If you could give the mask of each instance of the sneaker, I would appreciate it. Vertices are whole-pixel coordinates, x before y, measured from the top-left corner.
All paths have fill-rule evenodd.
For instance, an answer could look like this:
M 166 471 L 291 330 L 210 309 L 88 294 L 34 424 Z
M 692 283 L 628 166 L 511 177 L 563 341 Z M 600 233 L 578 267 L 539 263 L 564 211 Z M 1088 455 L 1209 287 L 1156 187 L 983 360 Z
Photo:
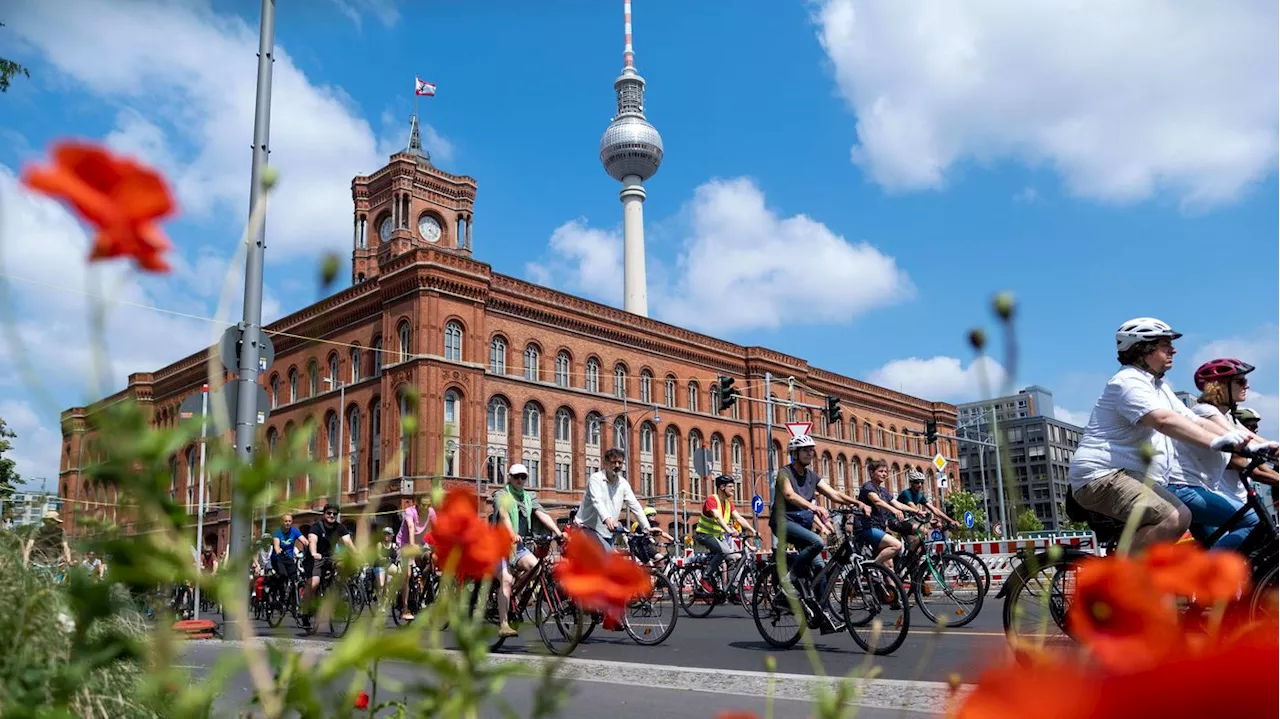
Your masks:
M 714 594 L 715 590 L 713 586 L 704 578 L 699 580 L 699 588 L 704 592 L 708 594 Z

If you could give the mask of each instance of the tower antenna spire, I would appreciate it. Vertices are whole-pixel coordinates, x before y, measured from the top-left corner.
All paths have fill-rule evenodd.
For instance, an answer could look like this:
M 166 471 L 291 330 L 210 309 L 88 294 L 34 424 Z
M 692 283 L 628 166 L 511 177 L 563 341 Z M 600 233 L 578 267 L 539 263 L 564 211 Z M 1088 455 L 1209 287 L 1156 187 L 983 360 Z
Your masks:
M 635 69 L 632 39 L 632 0 L 623 0 L 624 16 L 624 65 L 621 73 L 615 80 L 616 112 L 600 142 L 600 158 L 606 172 L 623 185 L 619 197 L 623 205 L 624 267 L 624 310 L 647 317 L 647 292 L 643 222 L 644 182 L 656 173 L 662 161 L 664 152 L 660 135 L 644 115 L 645 81 Z

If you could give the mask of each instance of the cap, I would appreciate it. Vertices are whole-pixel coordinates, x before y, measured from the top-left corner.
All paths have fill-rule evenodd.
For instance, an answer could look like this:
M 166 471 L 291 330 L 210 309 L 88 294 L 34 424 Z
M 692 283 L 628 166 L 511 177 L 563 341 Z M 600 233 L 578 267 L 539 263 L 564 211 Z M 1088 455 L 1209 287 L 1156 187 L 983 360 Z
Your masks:
M 510 466 L 508 473 L 509 476 L 523 475 L 527 477 L 529 473 L 528 468 L 523 464 L 517 463 Z
M 55 510 L 48 510 L 43 514 L 43 519 L 48 520 L 52 520 L 62 524 L 62 520 L 59 513 Z

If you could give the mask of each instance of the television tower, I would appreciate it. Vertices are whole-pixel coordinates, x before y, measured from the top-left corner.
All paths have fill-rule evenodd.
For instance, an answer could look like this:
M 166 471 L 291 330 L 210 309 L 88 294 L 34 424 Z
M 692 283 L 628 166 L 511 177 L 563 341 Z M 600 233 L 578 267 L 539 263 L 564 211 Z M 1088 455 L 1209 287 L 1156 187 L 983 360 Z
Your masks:
M 644 80 L 635 69 L 632 43 L 631 0 L 624 0 L 624 68 L 614 83 L 618 109 L 600 142 L 600 158 L 606 172 L 624 186 L 619 195 L 623 208 L 624 266 L 624 311 L 647 317 L 647 298 L 643 214 L 643 204 L 646 194 L 642 184 L 657 172 L 663 158 L 663 145 L 659 133 L 647 120 L 644 114 Z

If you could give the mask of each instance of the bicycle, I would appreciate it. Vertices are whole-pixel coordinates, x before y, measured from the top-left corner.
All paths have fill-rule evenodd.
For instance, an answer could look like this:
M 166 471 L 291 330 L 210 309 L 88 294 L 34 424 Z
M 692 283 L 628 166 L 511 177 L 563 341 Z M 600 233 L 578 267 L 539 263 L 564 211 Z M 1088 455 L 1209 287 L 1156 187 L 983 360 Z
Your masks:
M 706 576 L 704 570 L 709 561 L 709 555 L 705 553 L 694 555 L 695 559 L 681 568 L 673 584 L 679 588 L 680 607 L 692 618 L 706 617 L 719 604 L 738 602 L 749 608 L 756 574 L 763 561 L 755 558 L 754 553 L 761 548 L 761 539 L 753 536 L 750 551 L 746 540 L 741 540 L 737 549 L 738 559 L 725 558 L 724 563 L 728 568 L 726 586 L 728 590 L 721 588 L 717 578 Z M 704 579 L 715 589 L 709 593 L 703 586 Z
M 1074 572 L 1080 562 L 1097 555 L 1068 547 L 1055 547 L 1028 557 L 1025 552 L 1019 551 L 1020 562 L 996 597 L 1003 599 L 1002 619 L 1005 633 L 1011 645 L 1016 647 L 1034 636 L 1042 645 L 1048 639 L 1047 630 L 1056 627 L 1067 645 L 1075 642 L 1068 629 L 1067 616 L 1074 590 Z M 1249 615 L 1254 618 L 1264 609 L 1263 602 L 1278 589 L 1278 563 L 1280 556 L 1277 546 L 1280 535 L 1250 477 L 1257 468 L 1274 459 L 1264 455 L 1236 451 L 1251 460 L 1238 472 L 1247 494 L 1245 504 L 1211 535 L 1198 543 L 1209 548 L 1242 521 L 1251 509 L 1259 518 L 1258 524 L 1238 549 L 1247 559 L 1253 590 L 1249 598 Z M 1099 548 L 1108 554 L 1116 551 L 1125 522 L 1086 510 L 1075 501 L 1072 493 L 1068 492 L 1066 499 L 1067 514 L 1072 520 L 1086 522 L 1097 537 Z M 1018 629 L 1020 621 L 1028 616 L 1029 608 L 1039 609 L 1046 606 L 1050 617 L 1031 621 L 1026 625 L 1038 631 L 1024 633 Z M 1029 595 L 1033 600 L 1023 607 L 1021 599 Z
M 956 628 L 969 624 L 980 613 L 986 593 L 981 590 L 981 574 L 970 559 L 945 551 L 932 551 L 928 549 L 930 540 L 922 529 L 928 518 L 917 513 L 908 513 L 921 522 L 912 525 L 919 542 L 913 548 L 904 536 L 904 549 L 894 560 L 894 566 L 904 585 L 910 587 L 910 594 L 916 605 L 930 622 Z M 962 618 L 957 620 L 935 611 L 934 604 L 941 596 L 953 601 L 957 608 L 951 613 Z M 868 559 L 874 558 L 876 549 L 860 544 L 859 551 Z M 970 591 L 974 598 L 967 598 Z
M 413 619 L 404 619 L 406 606 L 409 614 L 416 615 L 424 607 L 434 602 L 439 590 L 440 580 L 430 555 L 424 555 L 422 561 L 401 558 L 401 566 L 408 566 L 409 576 L 404 580 L 408 583 L 408 596 L 406 597 L 403 589 L 397 591 L 389 610 L 393 621 L 398 626 L 404 624 L 411 623 Z
M 772 646 L 782 649 L 793 647 L 807 629 L 822 629 L 820 623 L 827 621 L 823 609 L 831 606 L 831 593 L 840 585 L 840 611 L 847 630 L 860 648 L 875 655 L 884 655 L 896 651 L 905 640 L 910 628 L 910 613 L 900 599 L 906 595 L 901 580 L 893 571 L 857 555 L 854 537 L 843 532 L 826 565 L 813 578 L 791 577 L 791 569 L 798 553 L 786 551 L 784 558 L 785 576 L 779 572 L 776 552 L 764 561 L 757 574 L 751 606 L 753 620 L 763 639 Z M 804 623 L 782 630 L 785 634 L 774 636 L 768 630 L 780 627 L 788 618 L 794 622 L 796 605 L 801 610 Z M 890 621 L 889 611 L 901 611 L 900 615 Z M 814 587 L 823 587 L 820 593 L 814 593 Z M 821 633 L 834 633 L 835 627 Z M 859 630 L 869 630 L 866 636 Z
M 352 620 L 360 613 L 357 609 L 359 600 L 352 592 L 350 582 L 341 582 L 333 557 L 326 557 L 316 561 L 323 562 L 320 579 L 315 595 L 309 599 L 313 605 L 324 600 L 331 590 L 337 587 L 340 594 L 333 596 L 332 607 L 322 607 L 322 616 L 327 616 L 330 634 L 336 637 L 344 636 Z M 305 617 L 302 622 L 304 631 L 309 634 L 315 634 L 316 628 L 311 619 L 315 612 L 305 612 L 298 618 Z
M 525 620 L 532 600 L 534 621 L 544 645 L 554 654 L 564 656 L 570 654 L 585 637 L 583 614 L 562 591 L 554 577 L 555 560 L 550 555 L 551 536 L 525 536 L 522 540 L 538 560 L 534 567 L 513 582 L 507 622 L 515 628 Z M 495 577 L 490 583 L 483 614 L 484 621 L 495 626 L 499 625 L 498 603 L 500 599 L 500 582 Z M 474 612 L 483 583 L 473 582 L 470 587 L 469 606 Z M 498 651 L 503 645 L 507 638 L 497 635 L 490 642 L 490 651 Z M 547 626 L 553 622 L 555 626 L 554 633 Z

